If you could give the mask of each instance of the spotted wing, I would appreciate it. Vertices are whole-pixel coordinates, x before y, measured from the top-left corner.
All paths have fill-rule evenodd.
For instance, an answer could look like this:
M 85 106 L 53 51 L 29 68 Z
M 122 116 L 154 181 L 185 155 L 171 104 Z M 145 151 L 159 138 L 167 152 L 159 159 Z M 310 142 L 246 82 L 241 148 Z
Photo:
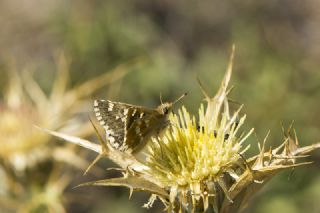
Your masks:
M 143 148 L 145 146 L 152 136 L 156 136 L 157 135 L 167 126 L 168 122 L 165 115 L 161 115 L 157 112 L 149 113 L 142 112 L 138 112 L 139 117 L 133 120 L 132 124 L 127 128 L 126 140 L 126 144 L 130 147 L 133 147 L 131 151 L 132 152 L 137 152 Z
M 144 116 L 152 114 L 154 110 L 132 105 L 116 102 L 101 100 L 94 100 L 94 108 L 95 114 L 98 120 L 105 130 L 106 132 L 106 137 L 108 141 L 112 147 L 121 151 L 125 151 L 130 152 L 135 149 L 135 143 L 128 143 L 128 141 L 136 140 L 135 134 L 132 138 L 128 138 L 128 130 L 134 126 L 135 121 L 142 119 Z

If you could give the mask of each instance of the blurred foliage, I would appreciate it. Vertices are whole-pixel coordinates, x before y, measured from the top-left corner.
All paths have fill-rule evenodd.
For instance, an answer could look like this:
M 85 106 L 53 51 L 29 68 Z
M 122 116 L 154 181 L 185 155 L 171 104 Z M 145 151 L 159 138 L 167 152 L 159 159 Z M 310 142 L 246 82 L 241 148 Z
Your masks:
M 107 71 L 116 66 L 142 57 L 146 62 L 143 67 L 132 72 L 119 82 L 110 84 L 108 92 L 102 92 L 96 96 L 152 107 L 158 105 L 160 91 L 165 100 L 172 100 L 184 92 L 190 92 L 184 103 L 193 113 L 198 107 L 192 103 L 198 103 L 202 98 L 196 79 L 197 75 L 207 85 L 215 85 L 211 90 L 213 94 L 223 75 L 232 43 L 236 43 L 236 53 L 232 83 L 236 87 L 230 96 L 245 105 L 243 112 L 248 116 L 246 128 L 255 127 L 258 136 L 250 138 L 251 142 L 262 139 L 270 128 L 271 132 L 267 145 L 276 145 L 282 141 L 281 122 L 288 125 L 293 119 L 301 145 L 306 145 L 319 141 L 320 118 L 318 114 L 320 101 L 320 74 L 318 70 L 320 53 L 320 31 L 318 26 L 320 19 L 319 10 L 320 4 L 318 0 L 250 1 L 225 1 L 211 0 L 186 2 L 182 1 L 157 0 L 153 1 L 141 0 L 113 0 L 103 1 L 99 0 L 85 1 L 60 0 L 54 1 L 47 0 L 19 1 L 2 0 L 0 4 L 0 23 L 1 27 L 0 46 L 0 90 L 4 89 L 6 84 L 5 75 L 8 70 L 33 70 L 41 85 L 48 92 L 55 72 L 54 54 L 63 49 L 70 63 L 70 75 L 71 84 L 78 85 L 90 78 Z M 284 173 L 274 180 L 248 209 L 248 212 L 265 212 L 278 210 L 316 212 L 320 205 L 315 201 L 318 196 L 320 153 L 316 152 L 309 158 L 315 163 L 307 169 L 297 169 L 289 181 L 289 173 Z M 115 197 L 109 189 L 96 203 L 114 203 L 125 195 L 121 193 Z M 135 205 L 139 209 L 143 202 L 132 202 L 122 201 L 130 206 Z M 252 146 L 251 150 L 258 149 Z

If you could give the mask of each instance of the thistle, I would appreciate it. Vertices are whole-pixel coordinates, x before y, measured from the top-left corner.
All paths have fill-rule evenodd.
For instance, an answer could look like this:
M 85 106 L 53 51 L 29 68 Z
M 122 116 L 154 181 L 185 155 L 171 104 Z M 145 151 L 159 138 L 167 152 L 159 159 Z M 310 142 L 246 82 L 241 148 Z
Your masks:
M 72 172 L 64 172 L 59 162 L 63 162 L 81 169 L 86 169 L 87 162 L 81 157 L 75 154 L 75 147 L 66 146 L 55 143 L 51 143 L 52 137 L 33 127 L 37 125 L 51 129 L 62 131 L 82 137 L 88 136 L 93 133 L 90 122 L 83 123 L 79 121 L 79 111 L 83 111 L 89 96 L 102 87 L 123 77 L 128 71 L 127 66 L 120 66 L 112 72 L 108 72 L 96 78 L 85 82 L 76 87 L 68 89 L 69 71 L 65 57 L 61 54 L 58 60 L 58 68 L 56 77 L 53 82 L 52 88 L 48 96 L 29 72 L 22 72 L 22 74 L 15 72 L 8 72 L 8 85 L 6 90 L 3 95 L 3 100 L 0 100 L 0 174 L 0 209 L 16 212 L 30 212 L 39 210 L 38 208 L 45 208 L 50 212 L 64 212 L 62 201 L 62 194 L 65 188 L 69 183 Z
M 299 148 L 298 140 L 291 126 L 285 134 L 285 140 L 280 146 L 269 150 L 265 150 L 266 138 L 260 147 L 260 151 L 257 155 L 247 159 L 243 155 L 250 145 L 244 146 L 246 140 L 254 130 L 246 132 L 240 132 L 241 127 L 245 121 L 246 115 L 240 116 L 241 107 L 233 113 L 230 112 L 227 96 L 229 92 L 228 85 L 231 77 L 233 56 L 233 51 L 230 60 L 225 76 L 217 93 L 214 97 L 210 97 L 200 84 L 207 103 L 206 107 L 200 104 L 198 120 L 188 112 L 186 108 L 182 107 L 177 114 L 170 114 L 169 119 L 171 124 L 162 135 L 152 137 L 148 144 L 147 148 L 141 151 L 141 155 L 137 157 L 125 152 L 114 149 L 106 142 L 102 138 L 96 130 L 100 145 L 91 142 L 83 139 L 54 131 L 46 130 L 48 133 L 97 152 L 99 155 L 89 168 L 98 160 L 103 157 L 109 158 L 122 168 L 122 177 L 102 180 L 82 184 L 81 186 L 89 185 L 110 186 L 127 186 L 130 190 L 130 197 L 133 190 L 151 192 L 150 200 L 143 206 L 149 208 L 157 198 L 161 200 L 168 212 L 217 212 L 224 213 L 241 211 L 260 188 L 275 175 L 282 170 L 308 164 L 311 162 L 295 162 L 315 149 L 319 148 L 320 144 Z

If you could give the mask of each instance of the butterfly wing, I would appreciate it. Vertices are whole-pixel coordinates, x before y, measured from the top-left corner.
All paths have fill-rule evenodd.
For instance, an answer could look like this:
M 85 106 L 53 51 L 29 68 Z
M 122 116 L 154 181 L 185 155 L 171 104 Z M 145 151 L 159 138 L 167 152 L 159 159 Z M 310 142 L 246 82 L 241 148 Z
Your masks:
M 139 137 L 144 135 L 143 126 L 146 126 L 148 122 L 143 122 L 143 117 L 152 117 L 152 114 L 157 111 L 150 109 L 118 102 L 114 102 L 106 100 L 94 100 L 94 108 L 95 114 L 98 120 L 105 130 L 106 132 L 106 137 L 109 143 L 112 147 L 121 151 L 132 152 L 136 147 L 136 145 L 139 145 L 140 138 Z M 138 127 L 143 131 L 137 133 L 137 126 L 142 122 L 142 126 Z
M 125 107 L 120 104 L 114 102 L 102 100 L 95 100 L 94 103 L 94 111 L 98 121 L 99 121 L 100 125 L 105 129 L 106 133 L 106 138 L 112 147 L 116 148 L 117 149 L 121 149 L 123 145 L 124 138 L 125 132 L 125 115 L 123 114 Z
M 152 136 L 158 135 L 167 125 L 168 123 L 166 120 L 167 117 L 164 115 L 162 115 L 155 111 L 154 112 L 146 113 L 145 111 L 139 113 L 139 117 L 133 120 L 132 124 L 127 128 L 126 140 L 126 144 L 130 147 L 132 147 L 132 151 L 130 152 L 137 152 L 143 148 L 145 146 Z

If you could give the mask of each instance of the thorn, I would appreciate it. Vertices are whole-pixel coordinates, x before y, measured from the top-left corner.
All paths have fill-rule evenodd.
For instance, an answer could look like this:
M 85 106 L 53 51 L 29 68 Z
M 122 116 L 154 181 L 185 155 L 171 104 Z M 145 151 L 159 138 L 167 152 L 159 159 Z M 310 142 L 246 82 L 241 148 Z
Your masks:
M 296 145 L 299 146 L 299 142 L 296 132 L 296 130 L 294 128 L 294 133 Z
M 129 201 L 131 199 L 133 192 L 133 188 L 131 186 L 129 189 Z
M 251 173 L 253 174 L 253 172 L 250 166 L 244 156 L 240 153 L 238 153 L 241 158 L 246 166 L 246 167 L 250 172 Z
M 264 139 L 263 144 L 263 150 L 264 150 L 267 138 L 268 138 L 270 134 L 270 130 L 268 130 L 267 134 Z
M 227 96 L 231 93 L 234 88 L 233 84 L 226 92 L 226 96 Z
M 286 135 L 284 127 L 283 121 L 280 121 L 281 129 L 284 136 L 284 139 L 286 139 Z
M 265 147 L 266 141 L 270 133 L 270 130 L 268 130 L 267 134 L 264 139 L 262 145 L 262 146 L 260 150 L 259 159 L 260 162 L 259 163 L 261 167 L 264 167 L 264 159 Z
M 239 105 L 243 105 L 241 103 L 233 99 L 229 98 L 228 97 L 228 102 Z
M 268 152 L 269 156 L 269 160 L 268 165 L 270 165 L 273 157 L 272 150 L 272 148 L 270 147 Z
M 261 146 L 259 138 L 256 131 L 254 131 L 254 135 L 257 141 L 257 145 L 260 152 L 261 150 Z
M 93 122 L 91 118 L 88 116 L 89 119 L 95 131 L 99 141 L 102 147 L 102 153 L 107 153 L 109 149 L 108 148 L 105 141 L 103 140 L 99 132 Z
M 293 126 L 294 122 L 294 121 L 293 119 L 289 127 L 287 133 L 289 137 L 290 133 L 290 132 Z
M 206 97 L 204 98 L 209 100 L 210 98 L 210 97 L 204 88 L 203 85 L 200 80 L 198 76 L 197 79 L 197 81 L 203 94 L 203 95 Z
M 292 176 L 293 176 L 295 169 L 296 168 L 292 168 L 292 169 L 288 177 L 288 181 L 290 181 Z
M 86 175 L 93 166 L 100 160 L 103 155 L 104 154 L 99 154 L 94 160 L 88 167 L 83 174 L 84 175 Z
M 220 186 L 223 191 L 225 196 L 230 203 L 234 203 L 234 202 L 230 196 L 229 192 L 225 183 L 219 178 L 217 180 L 218 185 Z

